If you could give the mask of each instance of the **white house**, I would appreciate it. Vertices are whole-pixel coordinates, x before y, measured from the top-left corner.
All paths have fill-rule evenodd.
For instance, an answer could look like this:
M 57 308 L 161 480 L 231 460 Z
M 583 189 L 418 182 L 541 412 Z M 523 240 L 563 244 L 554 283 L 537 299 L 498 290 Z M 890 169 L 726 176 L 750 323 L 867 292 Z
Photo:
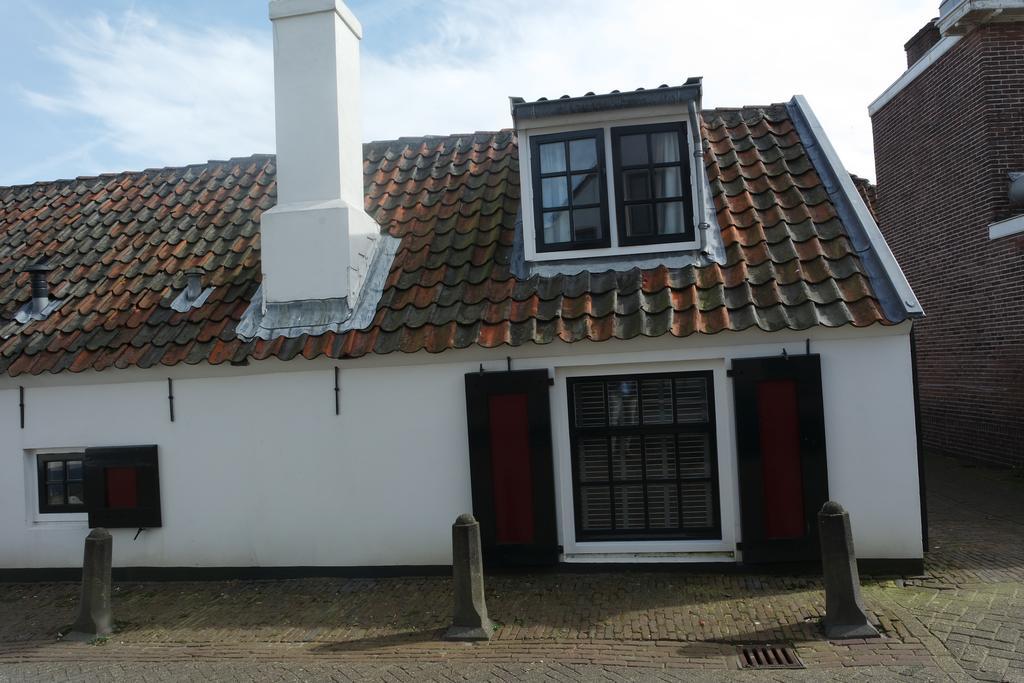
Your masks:
M 677 86 L 527 102 L 511 99 L 512 130 L 360 144 L 359 23 L 340 0 L 271 0 L 275 56 L 277 154 L 0 189 L 0 575 L 34 576 L 79 565 L 88 526 L 113 528 L 115 567 L 138 576 L 174 573 L 277 574 L 427 571 L 450 562 L 450 523 L 467 510 L 481 520 L 487 560 L 494 563 L 752 562 L 812 560 L 816 553 L 815 511 L 830 497 L 849 509 L 860 557 L 907 567 L 919 566 L 923 550 L 910 329 L 922 310 L 828 139 L 803 97 L 770 106 L 702 110 L 699 78 Z

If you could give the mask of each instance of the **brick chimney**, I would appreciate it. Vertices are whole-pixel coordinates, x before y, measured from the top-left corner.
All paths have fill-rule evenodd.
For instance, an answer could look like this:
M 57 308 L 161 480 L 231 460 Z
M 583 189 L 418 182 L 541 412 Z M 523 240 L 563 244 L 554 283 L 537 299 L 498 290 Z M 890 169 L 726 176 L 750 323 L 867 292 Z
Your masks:
M 351 293 L 350 267 L 368 237 L 379 234 L 379 226 L 364 212 L 359 46 L 363 30 L 357 19 L 341 0 L 269 0 L 269 15 L 273 25 L 277 180 L 277 206 L 261 215 L 261 248 L 264 300 L 267 304 L 314 300 L 347 299 Z
M 941 39 L 941 34 L 937 25 L 938 18 L 934 18 L 922 27 L 904 46 L 906 54 L 908 68 L 912 67 L 925 53 Z

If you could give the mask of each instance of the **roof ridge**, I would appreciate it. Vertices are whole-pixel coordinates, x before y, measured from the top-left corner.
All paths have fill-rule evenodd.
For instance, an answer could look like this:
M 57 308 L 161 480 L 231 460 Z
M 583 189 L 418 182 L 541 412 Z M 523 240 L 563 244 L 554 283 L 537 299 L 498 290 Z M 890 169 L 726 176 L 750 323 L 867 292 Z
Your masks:
M 38 186 L 50 186 L 63 183 L 70 183 L 108 179 L 133 175 L 174 171 L 184 171 L 191 168 L 236 163 L 255 160 L 268 160 L 277 158 L 275 153 L 255 153 L 247 156 L 231 157 L 227 159 L 212 159 L 202 162 L 160 167 L 150 167 L 142 169 L 100 173 L 91 175 L 82 175 L 71 178 L 63 178 L 34 181 L 30 183 L 18 183 L 10 185 L 0 185 L 0 191 L 22 189 Z

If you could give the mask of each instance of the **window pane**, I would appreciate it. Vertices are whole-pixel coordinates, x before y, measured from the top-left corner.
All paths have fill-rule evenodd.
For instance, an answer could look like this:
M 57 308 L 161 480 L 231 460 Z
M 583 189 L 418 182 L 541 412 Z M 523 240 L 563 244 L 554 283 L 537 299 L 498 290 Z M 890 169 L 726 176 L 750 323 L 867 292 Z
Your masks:
M 653 223 L 651 205 L 633 205 L 626 207 L 627 234 L 631 236 L 645 236 L 653 234 Z
M 682 196 L 681 172 L 679 167 L 667 167 L 654 169 L 654 196 L 658 198 L 663 198 L 678 197 Z
M 628 201 L 645 200 L 650 198 L 650 191 L 649 174 L 647 170 L 635 170 L 623 172 L 624 199 Z
M 84 503 L 83 486 L 79 481 L 78 483 L 69 483 L 67 487 L 68 503 L 78 505 Z
M 609 480 L 608 459 L 608 449 L 607 438 L 599 438 L 581 439 L 578 445 L 579 476 L 581 482 L 605 482 Z
M 611 500 L 610 491 L 607 486 L 587 486 L 580 489 L 581 525 L 584 530 L 604 530 L 611 529 Z
M 587 209 L 579 209 L 573 211 L 573 223 L 575 239 L 578 241 L 596 240 L 602 238 L 603 228 L 601 218 L 601 213 L 599 208 L 591 208 Z
M 47 491 L 47 503 L 50 505 L 64 505 L 64 488 L 62 484 L 51 484 L 46 487 Z
M 545 178 L 541 180 L 542 196 L 542 206 L 545 208 L 552 208 L 568 206 L 568 195 L 566 182 L 566 178 L 562 177 L 555 177 L 553 178 Z
M 549 173 L 566 171 L 565 158 L 565 147 L 563 142 L 539 144 L 540 168 L 541 173 Z
M 676 420 L 680 423 L 706 423 L 709 419 L 706 380 L 702 377 L 687 377 L 674 379 L 676 404 Z
M 641 459 L 641 453 L 640 436 L 628 436 L 626 437 L 612 437 L 610 441 L 611 453 L 612 475 L 615 481 L 621 481 L 625 480 L 636 481 L 642 480 L 643 474 Z
M 672 397 L 672 379 L 643 379 L 641 383 L 641 394 L 644 424 L 670 424 L 674 421 Z
M 679 476 L 684 479 L 693 478 L 705 478 L 710 477 L 710 459 L 708 437 L 703 434 L 679 434 L 678 439 L 678 460 Z
M 644 134 L 622 136 L 619 140 L 620 150 L 620 162 L 622 166 L 640 165 L 648 164 L 647 148 L 647 136 Z
M 643 530 L 645 526 L 645 511 L 643 489 L 642 485 L 630 485 L 628 486 L 616 486 L 614 490 L 615 508 L 615 528 L 626 530 Z
M 49 482 L 60 482 L 64 480 L 64 465 L 62 461 L 51 461 L 46 463 L 46 480 Z
M 684 206 L 682 202 L 667 202 L 657 204 L 657 210 L 659 234 L 678 234 L 683 232 L 684 226 Z
M 573 390 L 575 405 L 575 422 L 577 427 L 595 427 L 604 426 L 606 418 L 605 413 L 604 383 L 600 381 L 580 383 L 575 384 Z
M 637 425 L 639 420 L 637 398 L 637 383 L 633 379 L 607 382 L 608 408 L 608 424 L 612 426 L 626 426 Z
M 572 170 L 576 171 L 593 169 L 597 167 L 597 147 L 595 139 L 591 138 L 590 139 L 574 140 L 569 142 L 570 150 L 570 165 Z
M 679 134 L 675 132 L 652 133 L 651 138 L 652 161 L 655 163 L 679 162 Z
M 600 201 L 598 176 L 595 174 L 578 174 L 572 176 L 572 199 L 573 205 L 598 204 Z
M 644 445 L 644 454 L 647 479 L 674 479 L 676 475 L 675 448 L 675 437 L 671 434 L 645 436 Z
M 702 528 L 712 526 L 714 517 L 711 484 L 707 482 L 683 482 L 681 486 L 682 492 L 683 528 Z
M 82 478 L 82 461 L 78 460 L 70 460 L 66 462 L 67 474 L 68 480 L 80 481 Z
M 678 490 L 675 483 L 669 484 L 648 484 L 648 511 L 651 529 L 667 529 L 679 527 L 678 508 Z
M 543 213 L 543 231 L 545 244 L 552 244 L 571 241 L 571 234 L 568 211 L 555 211 Z

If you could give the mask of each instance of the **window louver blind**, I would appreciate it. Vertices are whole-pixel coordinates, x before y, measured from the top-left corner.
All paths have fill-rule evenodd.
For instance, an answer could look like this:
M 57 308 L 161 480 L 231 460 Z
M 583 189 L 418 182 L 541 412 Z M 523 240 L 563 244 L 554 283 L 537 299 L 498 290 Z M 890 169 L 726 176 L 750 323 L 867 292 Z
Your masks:
M 577 535 L 580 540 L 659 538 L 706 538 L 719 536 L 716 463 L 711 372 L 664 375 L 641 375 L 569 379 Z

